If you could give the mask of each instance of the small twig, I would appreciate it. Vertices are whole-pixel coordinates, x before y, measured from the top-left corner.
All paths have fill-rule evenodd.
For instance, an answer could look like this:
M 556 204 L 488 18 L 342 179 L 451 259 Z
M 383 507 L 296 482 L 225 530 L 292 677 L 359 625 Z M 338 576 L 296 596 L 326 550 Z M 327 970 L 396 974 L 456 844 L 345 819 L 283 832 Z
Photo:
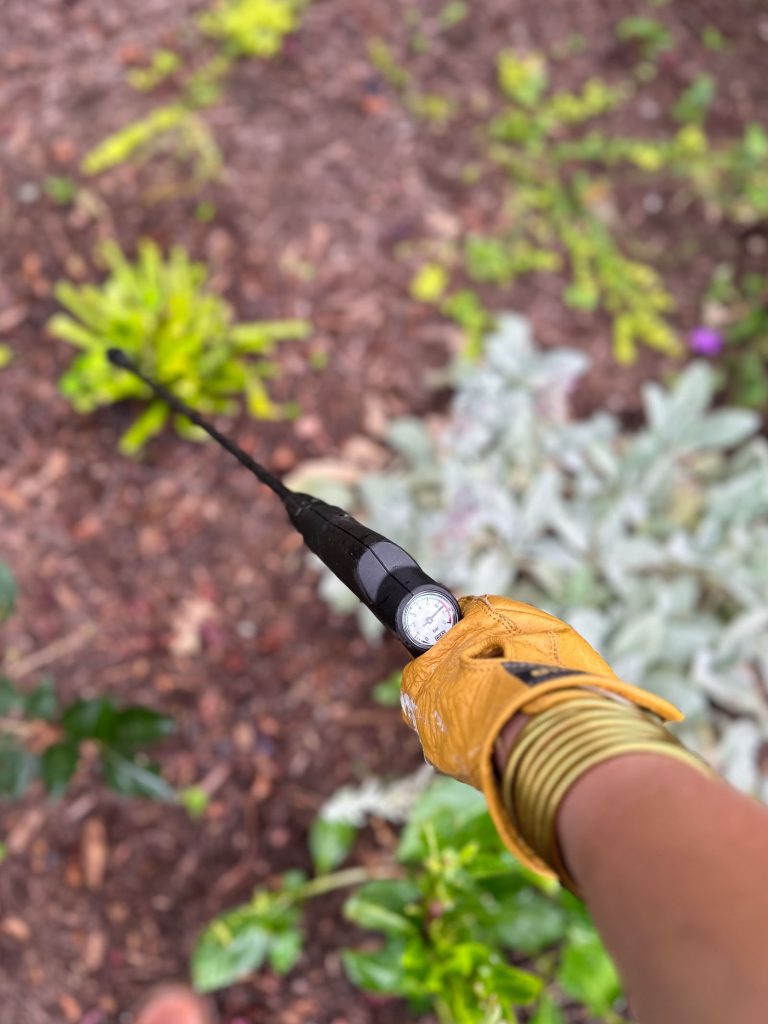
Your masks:
M 92 621 L 83 624 L 67 636 L 61 637 L 44 647 L 25 657 L 6 662 L 3 667 L 6 672 L 17 679 L 40 669 L 78 650 L 92 637 L 97 633 L 97 627 Z

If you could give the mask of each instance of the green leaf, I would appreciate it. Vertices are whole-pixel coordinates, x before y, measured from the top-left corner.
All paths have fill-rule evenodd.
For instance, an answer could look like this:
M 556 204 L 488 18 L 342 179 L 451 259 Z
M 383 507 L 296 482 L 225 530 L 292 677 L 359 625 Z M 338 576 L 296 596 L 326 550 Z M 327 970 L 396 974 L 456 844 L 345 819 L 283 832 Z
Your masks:
M 0 343 L 0 369 L 2 369 L 9 365 L 13 359 L 13 351 L 10 346 L 4 343 Z
M 400 695 L 402 675 L 401 670 L 397 670 L 382 681 L 374 686 L 372 693 L 373 700 L 380 705 L 388 707 L 399 707 L 400 703 Z
M 393 995 L 402 994 L 407 988 L 406 973 L 402 963 L 403 944 L 399 942 L 390 942 L 381 951 L 367 953 L 346 949 L 342 951 L 342 960 L 347 976 L 352 983 L 363 990 Z
M 0 561 L 0 623 L 4 622 L 11 614 L 15 606 L 17 589 L 14 578 L 9 568 L 4 562 Z
M 614 965 L 594 930 L 583 925 L 575 925 L 571 929 L 566 942 L 557 976 L 558 983 L 567 995 L 582 1002 L 595 1015 L 602 1016 L 611 1012 L 614 1003 L 621 993 L 620 981 Z
M 200 820 L 205 813 L 210 802 L 210 798 L 205 790 L 200 786 L 196 785 L 192 785 L 179 790 L 177 795 L 179 801 L 193 820 Z
M 5 741 L 5 737 L 0 737 L 0 794 L 15 798 L 21 797 L 29 785 L 39 773 L 39 759 L 12 741 Z
M 163 402 L 159 400 L 152 402 L 149 406 L 122 435 L 119 442 L 119 450 L 126 455 L 136 455 L 144 446 L 150 438 L 161 432 L 170 414 L 169 407 Z
M 348 822 L 327 820 L 321 817 L 317 817 L 311 827 L 309 835 L 309 847 L 316 873 L 323 874 L 329 872 L 343 862 L 350 850 L 357 835 L 357 828 Z
M 199 939 L 192 955 L 191 970 L 193 985 L 198 992 L 210 992 L 230 985 L 260 968 L 268 953 L 270 945 L 270 934 L 247 907 L 219 917 L 207 927 Z
M 106 747 L 102 752 L 102 760 L 106 782 L 112 789 L 125 796 L 146 798 L 161 801 L 173 801 L 176 797 L 175 790 L 164 780 L 160 774 L 148 766 L 144 766 Z
M 72 741 L 63 741 L 47 748 L 44 752 L 41 759 L 41 776 L 50 796 L 59 796 L 64 792 L 76 769 L 79 756 L 79 745 Z
M 47 721 L 52 721 L 56 718 L 58 711 L 58 701 L 53 680 L 49 677 L 44 677 L 32 692 L 25 696 L 24 703 L 24 714 L 27 719 L 41 719 Z
M 684 123 L 703 124 L 717 92 L 717 83 L 713 76 L 703 73 L 698 75 L 687 89 L 682 93 L 672 109 L 672 115 L 678 121 Z
M 507 948 L 516 952 L 533 955 L 561 940 L 566 932 L 567 920 L 563 910 L 543 895 L 530 888 L 523 888 L 501 903 L 498 923 L 495 929 L 495 937 Z
M 136 706 L 117 711 L 114 716 L 108 741 L 110 745 L 124 752 L 153 744 L 173 733 L 175 729 L 174 719 L 142 706 Z
M 411 282 L 410 289 L 411 296 L 418 301 L 430 304 L 437 302 L 444 295 L 450 277 L 444 267 L 435 263 L 428 263 L 421 267 Z
M 298 929 L 289 929 L 275 934 L 270 940 L 268 957 L 271 968 L 278 974 L 282 975 L 288 973 L 296 964 L 301 956 L 303 944 L 302 935 Z
M 548 85 L 548 71 L 546 63 L 541 54 L 535 53 L 520 56 L 511 50 L 502 50 L 497 59 L 499 85 L 507 97 L 525 107 L 534 107 L 541 99 Z
M 552 998 L 549 994 L 545 992 L 539 1002 L 538 1006 L 534 1015 L 531 1019 L 530 1024 L 566 1024 L 565 1017 Z
M 25 695 L 8 679 L 4 677 L 0 677 L 0 715 L 6 715 L 10 712 L 23 710 L 25 706 Z
M 540 994 L 542 986 L 542 980 L 531 973 L 508 964 L 503 964 L 494 965 L 490 986 L 494 994 L 501 1000 L 516 1005 L 524 1005 L 530 1003 Z
M 374 881 L 365 885 L 347 900 L 344 906 L 344 914 L 346 918 L 361 927 L 391 935 L 407 935 L 413 933 L 415 924 L 405 916 L 406 907 L 421 900 L 421 892 L 415 884 L 407 880 L 393 880 Z
M 108 743 L 112 736 L 117 710 L 111 700 L 105 697 L 97 697 L 88 699 L 79 699 L 65 709 L 60 721 L 60 725 L 69 736 L 75 739 L 97 739 Z
M 453 846 L 460 844 L 464 835 L 474 832 L 476 826 L 486 818 L 490 825 L 484 798 L 478 791 L 469 786 L 451 779 L 440 778 L 426 790 L 415 805 L 401 838 L 397 853 L 398 859 L 403 862 L 414 862 L 423 860 L 429 852 L 426 834 L 427 828 L 438 843 L 449 842 Z

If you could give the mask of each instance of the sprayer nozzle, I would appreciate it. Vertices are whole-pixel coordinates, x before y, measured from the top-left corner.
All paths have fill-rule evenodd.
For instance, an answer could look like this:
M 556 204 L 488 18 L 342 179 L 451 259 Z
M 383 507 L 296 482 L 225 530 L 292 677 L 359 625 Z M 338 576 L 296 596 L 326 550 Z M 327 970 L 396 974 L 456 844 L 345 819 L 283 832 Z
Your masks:
M 108 359 L 113 365 L 126 369 L 132 369 L 132 363 L 121 349 L 114 347 L 112 347 L 107 350 L 106 354 Z

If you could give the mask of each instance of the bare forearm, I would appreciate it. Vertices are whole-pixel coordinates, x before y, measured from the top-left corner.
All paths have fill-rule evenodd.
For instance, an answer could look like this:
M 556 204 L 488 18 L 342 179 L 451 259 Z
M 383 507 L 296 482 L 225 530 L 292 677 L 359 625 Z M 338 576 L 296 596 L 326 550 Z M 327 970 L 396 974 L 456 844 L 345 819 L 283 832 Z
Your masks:
M 567 864 L 622 975 L 634 1015 L 641 1024 L 749 1024 L 768 1021 L 768 887 L 763 883 L 768 862 L 768 810 L 719 781 L 708 777 L 680 762 L 662 757 L 627 754 L 591 769 L 574 785 L 563 800 L 557 820 L 558 841 Z M 504 731 L 496 745 L 496 764 L 501 770 L 526 719 L 519 715 Z
M 623 976 L 634 1014 L 642 1024 L 721 1024 L 726 1020 L 747 1024 L 768 1020 L 768 890 L 764 882 L 768 856 L 768 812 L 719 781 L 709 779 L 689 767 L 663 758 L 627 755 L 593 769 L 574 786 L 564 802 L 557 822 L 560 845 L 597 924 Z

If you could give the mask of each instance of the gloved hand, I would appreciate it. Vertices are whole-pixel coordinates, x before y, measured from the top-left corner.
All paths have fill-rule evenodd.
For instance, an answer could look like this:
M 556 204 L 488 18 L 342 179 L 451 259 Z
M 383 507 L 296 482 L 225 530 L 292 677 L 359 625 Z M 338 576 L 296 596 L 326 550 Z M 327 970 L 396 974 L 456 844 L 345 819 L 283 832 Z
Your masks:
M 493 765 L 494 744 L 502 728 L 518 713 L 538 714 L 567 696 L 562 692 L 577 687 L 595 688 L 617 695 L 669 722 L 682 719 L 680 712 L 665 700 L 621 681 L 593 648 L 566 623 L 531 606 L 503 597 L 464 597 L 460 602 L 464 618 L 433 646 L 404 669 L 401 699 L 404 718 L 420 737 L 426 759 L 439 770 L 483 791 L 496 826 L 504 842 L 520 860 L 541 871 L 513 830 L 501 802 Z

